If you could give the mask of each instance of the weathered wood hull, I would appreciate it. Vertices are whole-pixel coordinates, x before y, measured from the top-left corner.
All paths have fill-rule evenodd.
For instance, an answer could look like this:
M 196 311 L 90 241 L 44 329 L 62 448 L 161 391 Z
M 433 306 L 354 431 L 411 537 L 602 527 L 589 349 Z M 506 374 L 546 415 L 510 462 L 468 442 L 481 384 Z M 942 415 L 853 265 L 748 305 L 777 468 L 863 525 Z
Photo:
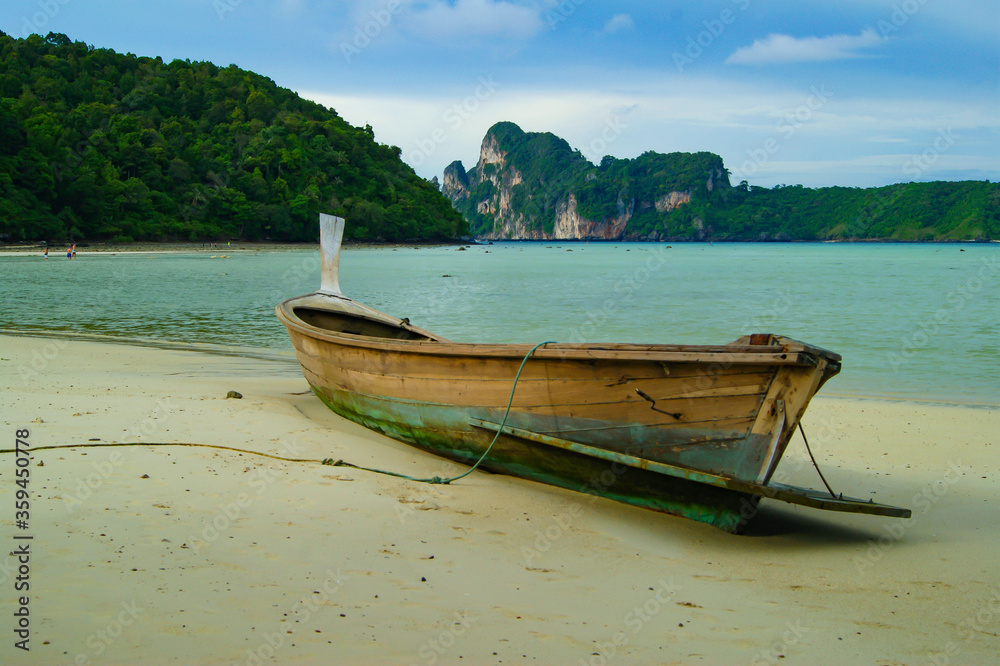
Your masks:
M 788 340 L 761 335 L 726 346 L 614 345 L 546 344 L 533 353 L 524 365 L 506 422 L 508 426 L 749 483 L 766 483 L 814 392 L 839 369 L 839 356 Z M 454 344 L 343 298 L 316 294 L 283 302 L 276 312 L 288 329 L 304 374 L 317 395 L 336 413 L 396 439 L 463 463 L 475 463 L 493 440 L 494 432 L 470 424 L 470 418 L 496 423 L 502 420 L 517 371 L 531 345 Z M 758 496 L 679 479 L 502 434 L 482 466 L 488 469 L 679 515 L 735 531 L 754 510 Z M 335 330 L 355 316 L 366 326 L 365 335 Z M 317 313 L 333 312 L 332 320 Z

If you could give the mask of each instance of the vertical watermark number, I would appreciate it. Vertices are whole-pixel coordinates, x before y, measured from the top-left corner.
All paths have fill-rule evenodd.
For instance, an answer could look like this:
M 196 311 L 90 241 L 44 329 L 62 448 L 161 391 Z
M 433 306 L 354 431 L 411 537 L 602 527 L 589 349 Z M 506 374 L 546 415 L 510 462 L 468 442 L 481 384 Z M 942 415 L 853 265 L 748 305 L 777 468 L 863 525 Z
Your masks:
M 17 638 L 13 644 L 17 648 L 29 652 L 30 632 L 30 614 L 28 593 L 30 589 L 30 541 L 33 537 L 28 533 L 30 517 L 30 495 L 29 491 L 31 458 L 29 438 L 30 434 L 28 429 L 16 429 L 15 460 L 16 469 L 15 476 L 15 524 L 18 531 L 14 536 L 15 546 L 11 553 L 17 563 L 17 574 L 14 579 L 14 590 L 17 594 L 14 614 L 14 633 Z

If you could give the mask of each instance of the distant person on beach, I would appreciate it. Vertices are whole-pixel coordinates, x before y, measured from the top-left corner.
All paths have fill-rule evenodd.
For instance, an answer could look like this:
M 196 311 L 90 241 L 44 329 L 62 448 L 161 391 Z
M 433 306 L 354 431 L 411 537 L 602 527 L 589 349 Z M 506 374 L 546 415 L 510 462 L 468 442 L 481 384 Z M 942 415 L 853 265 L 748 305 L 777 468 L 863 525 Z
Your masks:
M 66 251 L 67 257 L 68 259 L 72 259 L 72 248 L 70 247 L 68 247 Z
M 73 243 L 71 247 L 72 257 L 75 258 L 77 252 L 76 251 L 76 243 Z
M 44 249 L 43 256 L 44 254 L 44 259 L 48 260 L 49 251 L 47 247 Z

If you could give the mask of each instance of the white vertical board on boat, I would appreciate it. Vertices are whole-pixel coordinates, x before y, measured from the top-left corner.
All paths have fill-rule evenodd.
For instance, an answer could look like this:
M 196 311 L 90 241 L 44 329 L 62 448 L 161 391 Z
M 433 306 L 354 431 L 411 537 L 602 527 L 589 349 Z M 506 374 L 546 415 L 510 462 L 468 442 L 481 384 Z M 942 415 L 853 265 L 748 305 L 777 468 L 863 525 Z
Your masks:
M 320 213 L 321 253 L 321 286 L 318 293 L 336 296 L 342 296 L 339 284 L 339 258 L 345 223 L 344 218 Z

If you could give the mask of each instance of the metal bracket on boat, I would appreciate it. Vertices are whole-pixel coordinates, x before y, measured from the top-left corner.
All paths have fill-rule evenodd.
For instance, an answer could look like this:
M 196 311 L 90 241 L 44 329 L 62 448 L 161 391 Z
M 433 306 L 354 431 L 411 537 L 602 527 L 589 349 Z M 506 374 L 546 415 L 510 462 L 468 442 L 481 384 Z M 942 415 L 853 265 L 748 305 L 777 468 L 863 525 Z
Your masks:
M 785 403 L 784 399 L 780 398 L 775 400 L 776 422 L 767 451 L 767 460 L 765 465 L 761 468 L 761 472 L 756 483 L 763 484 L 767 483 L 777 464 L 777 446 L 786 422 Z
M 467 422 L 474 427 L 574 452 L 579 454 L 652 472 L 744 493 L 825 510 L 907 518 L 912 515 L 909 509 L 880 504 L 850 497 L 831 498 L 822 492 L 811 489 L 776 483 L 767 485 L 745 482 L 721 476 L 596 447 L 553 436 L 470 417 Z
M 678 420 L 682 419 L 683 413 L 678 413 L 669 412 L 655 407 L 656 400 L 640 389 L 636 388 L 635 391 L 641 398 L 651 403 L 651 410 L 670 416 Z

